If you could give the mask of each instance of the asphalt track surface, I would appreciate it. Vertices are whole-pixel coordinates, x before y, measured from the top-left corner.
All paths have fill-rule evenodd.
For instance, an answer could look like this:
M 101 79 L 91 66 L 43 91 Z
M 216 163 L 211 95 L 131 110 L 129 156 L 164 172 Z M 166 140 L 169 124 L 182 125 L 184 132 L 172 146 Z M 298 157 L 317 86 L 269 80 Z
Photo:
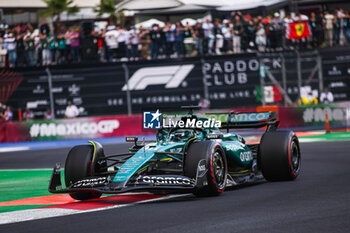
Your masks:
M 0 153 L 0 169 L 24 169 L 47 168 L 53 168 L 57 162 L 64 166 L 66 157 L 71 147 L 64 147 L 66 148 L 52 149 L 31 150 L 19 152 L 19 151 L 14 152 L 10 152 Z M 104 150 L 106 154 L 111 154 L 124 153 L 128 152 L 128 148 L 130 148 L 133 143 L 121 143 L 119 144 L 112 144 L 104 145 Z
M 235 188 L 225 191 L 220 197 L 199 198 L 189 195 L 179 198 L 95 212 L 9 224 L 0 225 L 0 232 L 119 232 L 133 232 L 137 233 L 144 232 L 235 232 L 299 232 L 310 232 L 314 233 L 327 232 L 350 232 L 350 146 L 349 142 L 336 142 L 306 143 L 301 144 L 302 156 L 302 173 L 296 181 L 288 182 L 267 182 Z M 68 149 L 31 151 L 1 154 L 0 159 L 1 168 L 7 167 L 32 168 L 47 167 L 54 164 L 55 160 L 63 162 Z M 107 153 L 125 149 L 128 147 L 124 144 L 111 146 L 105 149 Z

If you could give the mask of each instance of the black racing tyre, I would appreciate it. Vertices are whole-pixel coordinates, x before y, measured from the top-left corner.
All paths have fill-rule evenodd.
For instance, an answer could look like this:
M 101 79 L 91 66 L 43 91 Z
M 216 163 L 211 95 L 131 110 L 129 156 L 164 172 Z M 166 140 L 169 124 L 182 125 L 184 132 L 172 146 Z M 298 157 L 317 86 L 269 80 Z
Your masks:
M 86 177 L 91 176 L 91 162 L 94 150 L 93 145 L 80 145 L 72 148 L 68 154 L 65 164 L 64 174 L 65 176 L 65 181 L 66 187 Z M 84 192 L 68 193 L 71 197 L 77 200 L 85 200 L 94 198 L 98 198 L 103 194 L 91 191 L 93 192 Z M 99 158 L 94 158 L 97 159 Z
M 293 131 L 275 131 L 273 132 L 267 132 L 263 135 L 260 143 L 259 152 L 259 160 L 262 173 L 265 179 L 269 181 L 286 181 L 295 180 L 299 174 L 300 170 L 301 155 L 300 151 L 299 142 Z
M 185 159 L 184 164 L 184 175 L 190 178 L 196 179 L 197 171 L 199 161 L 205 159 L 206 161 L 206 168 L 208 169 L 207 176 L 208 185 L 201 188 L 195 188 L 194 193 L 197 196 L 215 196 L 221 194 L 224 190 L 226 185 L 227 177 L 227 162 L 225 154 L 221 144 L 213 141 L 204 141 L 200 142 L 195 142 L 189 146 Z

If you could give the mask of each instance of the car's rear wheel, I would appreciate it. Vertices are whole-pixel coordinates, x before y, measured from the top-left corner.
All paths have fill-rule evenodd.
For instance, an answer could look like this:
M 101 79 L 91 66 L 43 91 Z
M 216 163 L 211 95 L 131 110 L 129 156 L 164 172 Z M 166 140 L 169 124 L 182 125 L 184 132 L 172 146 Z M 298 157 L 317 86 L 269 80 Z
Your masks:
M 92 175 L 91 165 L 92 163 L 94 148 L 92 145 L 80 145 L 72 148 L 68 154 L 65 164 L 64 174 L 65 176 L 65 183 L 67 187 L 84 178 Z M 91 191 L 92 192 L 80 192 L 68 193 L 71 197 L 77 200 L 85 200 L 94 198 L 98 198 L 103 194 L 95 192 Z M 99 153 L 95 155 L 96 157 L 101 156 L 101 154 Z M 93 159 L 97 160 L 100 158 L 95 158 Z
M 227 177 L 227 162 L 225 154 L 223 149 L 220 144 L 213 141 L 204 141 L 202 142 L 195 142 L 189 146 L 185 159 L 184 164 L 184 175 L 190 178 L 195 179 L 197 174 L 198 164 L 201 160 L 205 160 L 206 167 L 208 170 L 206 175 L 207 181 L 207 185 L 200 188 L 196 187 L 193 193 L 197 196 L 215 196 L 221 194 L 224 190 L 226 185 Z
M 262 173 L 266 180 L 271 181 L 287 181 L 296 179 L 300 171 L 301 155 L 300 151 L 299 142 L 293 131 L 276 131 L 274 132 L 266 132 L 262 137 L 259 149 L 259 160 Z

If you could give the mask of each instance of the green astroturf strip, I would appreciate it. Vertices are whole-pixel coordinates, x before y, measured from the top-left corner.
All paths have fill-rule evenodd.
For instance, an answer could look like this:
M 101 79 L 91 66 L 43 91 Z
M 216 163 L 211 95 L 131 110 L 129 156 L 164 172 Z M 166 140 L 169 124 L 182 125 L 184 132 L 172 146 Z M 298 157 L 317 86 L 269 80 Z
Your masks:
M 52 171 L 48 170 L 17 170 L 19 171 L 11 170 L 0 170 L 0 202 L 22 199 L 32 197 L 44 196 L 45 195 L 51 195 L 48 191 L 49 179 L 50 181 Z
M 22 210 L 38 208 L 50 206 L 52 205 L 19 205 L 17 206 L 0 206 L 0 213 L 8 212 L 13 211 Z

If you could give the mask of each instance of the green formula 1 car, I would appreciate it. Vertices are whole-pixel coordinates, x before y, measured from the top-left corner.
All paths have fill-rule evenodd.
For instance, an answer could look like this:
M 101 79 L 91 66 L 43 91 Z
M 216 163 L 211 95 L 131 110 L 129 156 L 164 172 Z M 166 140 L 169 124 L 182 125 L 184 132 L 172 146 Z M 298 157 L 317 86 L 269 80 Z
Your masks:
M 104 193 L 108 194 L 115 193 L 145 191 L 156 193 L 168 193 L 191 192 L 198 196 L 206 196 L 217 195 L 223 192 L 227 186 L 237 185 L 248 182 L 253 182 L 262 177 L 269 181 L 287 181 L 296 179 L 300 171 L 300 149 L 298 140 L 293 131 L 278 131 L 277 112 L 208 114 L 204 117 L 193 114 L 192 110 L 180 118 L 183 124 L 176 124 L 167 128 L 162 127 L 157 129 L 156 142 L 137 144 L 137 137 L 127 137 L 126 140 L 135 144 L 129 149 L 129 153 L 106 155 L 101 144 L 91 141 L 89 145 L 81 145 L 73 147 L 70 151 L 65 163 L 64 176 L 66 188 L 62 188 L 60 167 L 59 163 L 54 168 L 49 187 L 50 193 L 68 193 L 77 200 L 83 200 L 100 197 Z M 246 144 L 244 138 L 230 131 L 239 128 L 260 128 L 266 126 L 266 130 L 258 144 Z M 218 118 L 222 118 L 220 128 L 210 125 L 206 127 L 197 127 L 205 125 L 196 123 Z

